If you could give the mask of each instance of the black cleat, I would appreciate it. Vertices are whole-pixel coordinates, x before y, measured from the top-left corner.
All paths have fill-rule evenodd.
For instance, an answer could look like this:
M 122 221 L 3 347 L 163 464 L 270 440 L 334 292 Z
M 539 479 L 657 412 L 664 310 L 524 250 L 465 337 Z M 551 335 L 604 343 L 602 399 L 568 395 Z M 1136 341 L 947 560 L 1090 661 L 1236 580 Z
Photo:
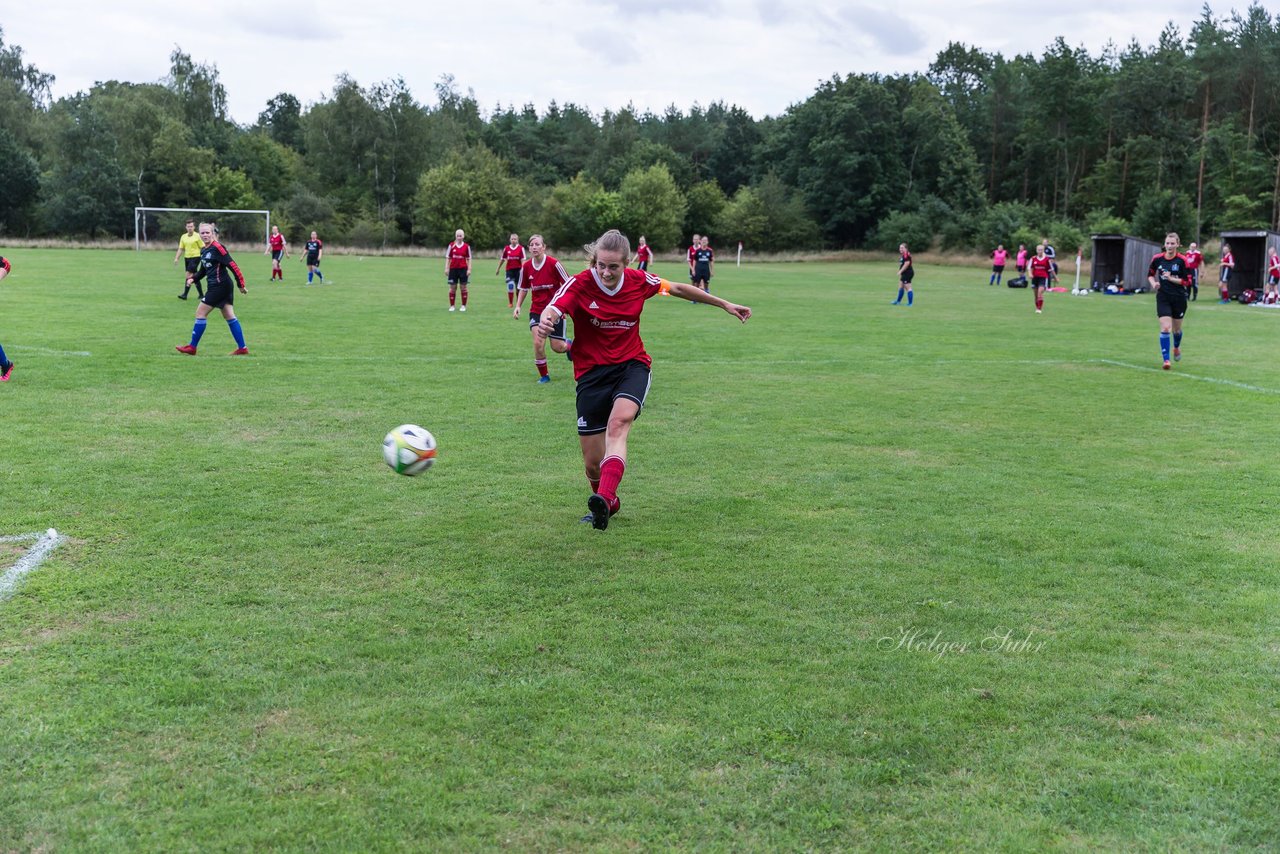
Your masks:
M 187 300 L 188 298 L 188 294 L 184 292 L 184 293 L 178 295 L 178 299 L 183 300 Z
M 590 520 L 593 527 L 598 530 L 605 530 L 608 526 L 610 515 L 608 503 L 604 497 L 598 494 L 592 494 L 587 501 L 590 512 Z

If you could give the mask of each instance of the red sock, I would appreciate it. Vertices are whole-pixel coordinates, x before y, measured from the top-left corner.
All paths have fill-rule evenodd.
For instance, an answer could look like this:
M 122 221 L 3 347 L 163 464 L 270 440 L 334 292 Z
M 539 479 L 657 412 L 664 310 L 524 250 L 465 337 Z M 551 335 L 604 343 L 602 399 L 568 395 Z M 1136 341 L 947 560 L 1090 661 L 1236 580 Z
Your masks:
M 591 487 L 592 492 L 598 495 L 600 486 L 600 479 L 589 479 L 589 483 Z
M 1043 298 L 1037 298 L 1035 301 L 1036 309 L 1041 310 L 1043 306 Z
M 617 498 L 617 490 L 625 470 L 625 462 L 618 456 L 609 456 L 601 463 L 601 475 L 598 493 L 611 503 Z
M 514 292 L 510 291 L 508 293 L 509 303 L 509 307 L 514 307 Z
M 535 360 L 535 365 L 538 369 L 539 375 L 544 377 L 548 375 L 547 360 L 544 359 L 540 360 Z
M 451 292 L 449 296 L 449 303 L 452 308 L 455 304 L 456 298 L 456 292 Z
M 468 292 L 463 289 L 461 297 L 461 302 L 464 307 L 467 305 L 468 297 Z

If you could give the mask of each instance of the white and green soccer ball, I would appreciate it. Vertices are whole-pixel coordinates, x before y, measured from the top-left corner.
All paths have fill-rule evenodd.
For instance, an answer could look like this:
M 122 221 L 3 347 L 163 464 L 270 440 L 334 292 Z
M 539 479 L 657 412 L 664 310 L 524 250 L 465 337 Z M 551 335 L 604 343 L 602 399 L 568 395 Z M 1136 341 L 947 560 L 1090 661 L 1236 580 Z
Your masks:
M 428 470 L 435 462 L 437 450 L 436 440 L 431 433 L 418 425 L 404 424 L 389 432 L 383 440 L 383 453 L 385 462 L 396 473 L 408 476 L 416 476 Z

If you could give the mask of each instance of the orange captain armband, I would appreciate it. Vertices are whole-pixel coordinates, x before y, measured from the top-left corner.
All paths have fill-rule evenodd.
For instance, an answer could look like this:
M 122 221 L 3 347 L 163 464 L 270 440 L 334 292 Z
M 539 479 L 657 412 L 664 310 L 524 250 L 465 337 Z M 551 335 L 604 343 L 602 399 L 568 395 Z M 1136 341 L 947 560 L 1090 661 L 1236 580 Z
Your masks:
M 659 295 L 669 295 L 671 288 L 671 282 L 661 278 L 659 288 Z

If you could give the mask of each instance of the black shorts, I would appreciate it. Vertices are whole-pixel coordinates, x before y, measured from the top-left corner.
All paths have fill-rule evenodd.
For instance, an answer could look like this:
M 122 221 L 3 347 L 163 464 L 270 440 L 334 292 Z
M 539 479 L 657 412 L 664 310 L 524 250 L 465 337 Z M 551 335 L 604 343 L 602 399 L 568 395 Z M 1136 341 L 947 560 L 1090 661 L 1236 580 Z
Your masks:
M 520 269 L 515 270 L 508 270 L 506 273 L 506 283 L 509 290 L 513 290 L 519 282 L 520 274 Z
M 649 266 L 649 261 L 641 261 L 637 262 L 636 269 L 643 271 L 647 271 Z
M 198 272 L 201 258 L 199 256 L 185 259 L 185 269 L 187 273 L 192 274 Z
M 1015 268 L 1020 275 L 1025 274 L 1026 269 L 1026 265 L 1024 264 L 1022 265 L 1016 265 Z
M 558 340 L 567 340 L 565 334 L 565 320 L 563 314 L 556 324 L 552 332 L 547 337 Z M 540 313 L 530 312 L 529 317 L 529 325 L 531 330 L 538 325 L 540 318 Z
M 1176 319 L 1181 319 L 1185 316 L 1188 305 L 1186 290 L 1180 286 L 1166 285 L 1159 288 L 1156 292 L 1156 309 L 1158 317 L 1170 317 Z
M 692 281 L 696 284 L 700 282 L 708 285 L 712 277 L 709 269 L 705 268 L 695 269 Z
M 642 410 L 650 383 L 650 369 L 639 361 L 630 360 L 616 365 L 602 365 L 591 369 L 577 381 L 576 394 L 579 435 L 592 435 L 604 432 L 607 428 L 609 418 L 615 400 L 620 397 L 635 401 Z
M 283 256 L 283 250 L 271 250 L 271 256 L 273 261 L 280 261 Z
M 914 273 L 914 269 L 910 267 L 899 272 L 899 278 L 900 282 L 905 283 L 910 283 L 913 281 Z
M 208 287 L 205 294 L 199 301 L 215 308 L 219 308 L 225 305 L 233 305 L 235 288 L 232 284 L 225 284 L 224 285 L 212 286 Z
M 308 254 L 306 258 L 306 263 L 308 266 L 317 267 L 320 265 L 320 260 L 318 256 L 313 254 Z
M 1002 273 L 1004 270 L 1004 265 L 993 265 L 992 268 L 993 273 Z
M 455 286 L 459 284 L 465 287 L 469 284 L 469 277 L 466 268 L 451 268 L 448 272 L 448 285 Z
M 1048 277 L 1032 277 L 1031 282 L 1033 288 L 1048 288 L 1050 281 Z
M 1231 277 L 1231 268 L 1223 267 L 1220 272 L 1220 283 L 1225 284 L 1229 282 Z

